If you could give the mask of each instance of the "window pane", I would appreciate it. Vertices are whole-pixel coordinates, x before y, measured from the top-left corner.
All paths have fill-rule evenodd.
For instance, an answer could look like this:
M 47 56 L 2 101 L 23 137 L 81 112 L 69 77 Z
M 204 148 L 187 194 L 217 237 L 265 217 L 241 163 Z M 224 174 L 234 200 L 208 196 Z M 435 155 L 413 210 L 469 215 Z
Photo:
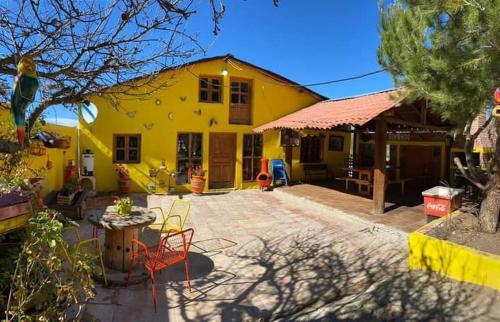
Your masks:
M 240 83 L 240 88 L 241 92 L 248 93 L 249 89 L 249 84 L 244 82 Z
M 220 102 L 219 92 L 212 92 L 211 99 L 212 102 Z
M 238 92 L 239 90 L 239 83 L 237 82 L 231 82 L 231 91 L 233 91 L 234 93 L 234 91 Z
M 189 134 L 179 134 L 178 137 L 177 148 L 177 152 L 178 158 L 187 158 L 188 156 L 189 138 Z
M 202 155 L 202 135 L 200 134 L 192 134 L 192 149 L 191 149 L 193 158 L 194 157 L 201 157 Z
M 213 89 L 218 89 L 219 87 L 219 85 L 220 83 L 218 79 L 211 79 L 211 84 Z
M 246 181 L 254 179 L 252 177 L 252 159 L 248 158 L 249 159 L 243 159 L 243 180 L 247 180 Z
M 184 184 L 188 182 L 188 175 L 189 161 L 187 160 L 180 160 L 182 161 L 178 161 L 177 167 L 177 171 L 178 173 L 176 177 L 176 180 L 177 184 Z
M 133 148 L 137 148 L 138 146 L 138 137 L 136 136 L 130 136 L 129 139 L 129 147 Z
M 116 147 L 123 148 L 125 147 L 125 137 L 123 136 L 117 136 L 116 139 Z
M 138 151 L 136 149 L 133 149 L 129 150 L 128 162 L 129 161 L 138 161 Z
M 201 78 L 200 81 L 200 88 L 208 88 L 208 78 Z
M 200 91 L 200 101 L 208 101 L 208 92 L 206 91 L 202 91 L 204 90 Z
M 244 135 L 243 140 L 244 140 L 243 145 L 243 155 L 244 157 L 248 156 L 252 156 L 252 135 Z
M 237 94 L 231 94 L 231 103 L 236 104 L 240 103 L 239 102 L 239 95 Z
M 254 158 L 253 161 L 253 178 L 255 179 L 260 171 L 260 158 Z
M 120 149 L 118 150 L 116 150 L 116 161 L 121 161 L 121 162 L 125 161 L 125 151 Z
M 248 104 L 248 95 L 246 94 L 242 94 L 240 97 L 240 103 L 243 104 Z
M 262 135 L 258 134 L 259 135 L 254 135 L 254 156 L 257 157 L 261 157 L 263 148 L 262 145 Z

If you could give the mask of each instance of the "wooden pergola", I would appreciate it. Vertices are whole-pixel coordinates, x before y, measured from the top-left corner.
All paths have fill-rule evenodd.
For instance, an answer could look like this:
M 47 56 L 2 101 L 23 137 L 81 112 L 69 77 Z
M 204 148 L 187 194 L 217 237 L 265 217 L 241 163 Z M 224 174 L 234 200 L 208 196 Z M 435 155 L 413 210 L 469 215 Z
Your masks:
M 428 102 L 421 100 L 409 103 L 405 102 L 405 96 L 403 91 L 397 89 L 344 99 L 323 101 L 302 109 L 272 122 L 253 129 L 258 133 L 273 129 L 278 130 L 282 129 L 299 130 L 345 130 L 357 132 L 369 131 L 374 133 L 374 169 L 373 192 L 373 213 L 382 214 L 385 210 L 386 162 L 386 155 L 387 133 L 396 133 L 417 131 L 428 133 L 438 133 L 446 135 L 452 126 L 431 113 Z M 448 143 L 446 151 L 445 159 L 450 160 L 450 147 Z

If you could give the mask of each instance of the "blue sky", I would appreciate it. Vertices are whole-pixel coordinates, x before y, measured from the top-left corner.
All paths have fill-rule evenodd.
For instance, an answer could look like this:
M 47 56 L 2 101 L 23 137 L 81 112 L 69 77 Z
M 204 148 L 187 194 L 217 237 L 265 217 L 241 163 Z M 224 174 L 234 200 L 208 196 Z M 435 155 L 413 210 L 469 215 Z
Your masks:
M 231 53 L 242 59 L 275 72 L 302 84 L 314 83 L 362 74 L 380 69 L 376 55 L 379 42 L 378 27 L 379 19 L 377 0 L 353 0 L 349 1 L 329 0 L 302 1 L 298 0 L 281 0 L 278 8 L 274 7 L 271 0 L 225 0 L 226 13 L 221 22 L 221 32 L 214 40 L 210 13 L 206 4 L 209 0 L 196 0 L 198 12 L 189 22 L 187 27 L 194 32 L 199 32 L 202 43 L 207 44 L 214 42 L 206 54 L 207 57 Z M 393 84 L 389 74 L 384 73 L 352 81 L 311 88 L 328 97 L 335 98 L 349 96 L 391 88 Z M 46 114 L 46 118 L 76 118 L 76 116 L 62 108 L 50 109 Z M 192 59 L 204 57 L 199 55 Z

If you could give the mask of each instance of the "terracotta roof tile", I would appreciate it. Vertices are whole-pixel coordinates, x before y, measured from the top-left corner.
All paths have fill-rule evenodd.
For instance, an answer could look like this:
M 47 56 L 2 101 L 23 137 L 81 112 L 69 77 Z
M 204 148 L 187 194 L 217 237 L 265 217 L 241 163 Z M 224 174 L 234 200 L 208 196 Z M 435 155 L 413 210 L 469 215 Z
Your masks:
M 256 132 L 261 132 L 272 129 L 287 128 L 298 130 L 305 129 L 328 129 L 346 124 L 355 125 L 362 125 L 395 106 L 404 99 L 404 95 L 398 95 L 401 91 L 399 88 L 355 97 L 332 100 L 328 100 L 317 103 L 276 120 L 258 127 L 253 130 Z

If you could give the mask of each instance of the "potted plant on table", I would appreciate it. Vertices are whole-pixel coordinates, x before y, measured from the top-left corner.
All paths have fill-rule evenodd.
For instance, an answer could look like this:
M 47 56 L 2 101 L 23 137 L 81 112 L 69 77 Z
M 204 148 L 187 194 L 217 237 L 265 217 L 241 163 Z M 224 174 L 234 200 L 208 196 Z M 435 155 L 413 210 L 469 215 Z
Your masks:
M 125 197 L 127 198 L 120 198 L 115 200 L 114 202 L 117 213 L 121 215 L 126 216 L 130 215 L 130 214 L 132 210 L 133 202 L 129 197 Z
M 129 193 L 130 191 L 130 187 L 131 179 L 129 175 L 129 173 L 125 166 L 122 164 L 117 164 L 116 167 L 116 171 L 118 175 L 118 185 L 120 193 Z
M 191 191 L 196 194 L 202 194 L 202 193 L 204 189 L 206 180 L 205 178 L 206 170 L 204 169 L 200 166 L 194 166 L 196 167 L 192 167 L 189 171 L 189 174 L 191 186 Z

